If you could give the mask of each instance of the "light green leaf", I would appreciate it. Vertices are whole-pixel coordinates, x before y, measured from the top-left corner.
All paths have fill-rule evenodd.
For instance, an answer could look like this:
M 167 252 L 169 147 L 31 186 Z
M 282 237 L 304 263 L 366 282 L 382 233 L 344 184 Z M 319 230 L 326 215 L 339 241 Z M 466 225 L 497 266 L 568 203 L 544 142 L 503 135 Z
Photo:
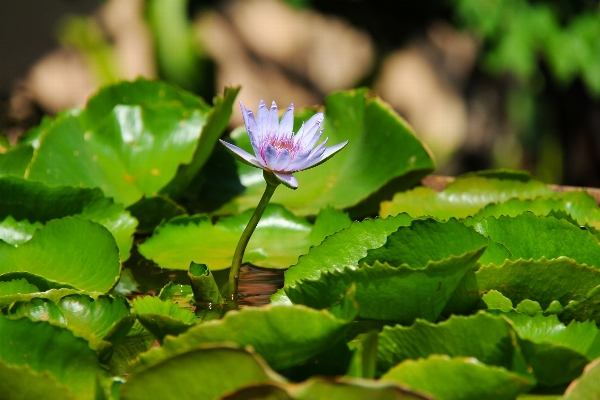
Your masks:
M 187 217 L 178 217 L 159 227 L 151 238 L 139 246 L 140 253 L 165 268 L 187 270 L 191 261 L 206 264 L 213 271 L 230 268 L 234 252 L 240 237 L 254 210 L 249 210 L 244 213 L 220 220 L 214 226 L 208 217 L 195 216 Z M 311 246 L 319 244 L 324 237 L 350 225 L 350 219 L 342 212 L 330 210 L 321 212 L 318 217 L 313 228 L 305 219 L 296 217 L 280 205 L 270 203 L 265 211 L 246 249 L 244 260 L 257 266 L 282 269 L 296 263 L 299 255 L 307 253 Z
M 418 187 L 410 191 L 397 193 L 391 201 L 384 201 L 381 205 L 380 216 L 394 215 L 405 212 L 414 218 L 429 216 L 439 220 L 446 220 L 453 217 L 461 219 L 474 215 L 488 204 L 502 202 L 512 198 L 524 199 L 533 198 L 543 195 L 549 195 L 554 193 L 541 182 L 531 177 L 528 173 L 520 171 L 497 170 L 493 171 L 481 171 L 460 176 L 446 186 L 443 191 L 438 192 L 428 187 Z
M 106 228 L 94 222 L 73 217 L 67 217 L 62 219 L 49 221 L 43 228 L 37 231 L 31 240 L 17 247 L 0 241 L 0 276 L 16 272 L 23 272 L 37 275 L 47 280 L 67 284 L 80 290 L 106 292 L 117 283 L 120 272 L 120 264 L 117 247 L 114 238 Z

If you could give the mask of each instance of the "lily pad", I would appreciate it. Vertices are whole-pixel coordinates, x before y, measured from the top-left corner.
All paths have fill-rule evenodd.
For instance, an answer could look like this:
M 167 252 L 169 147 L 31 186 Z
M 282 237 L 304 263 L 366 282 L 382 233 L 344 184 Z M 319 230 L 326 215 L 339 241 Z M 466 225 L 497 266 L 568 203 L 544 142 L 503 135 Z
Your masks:
M 0 181 L 0 238 L 12 244 L 20 244 L 30 239 L 34 231 L 50 220 L 73 216 L 97 222 L 107 228 L 115 238 L 123 261 L 129 258 L 129 251 L 131 247 L 137 222 L 122 206 L 105 197 L 100 189 L 87 189 L 68 186 L 48 186 L 42 183 L 11 177 L 2 177 Z M 6 235 L 7 230 L 11 232 L 10 236 Z
M 122 385 L 120 393 L 120 400 L 146 400 L 150 398 L 159 398 L 165 400 L 198 399 L 214 399 L 242 387 L 272 382 L 279 383 L 285 383 L 284 379 L 275 374 L 264 362 L 248 351 L 232 347 L 207 345 L 182 353 L 176 354 L 159 362 L 143 368 L 139 366 L 131 373 L 126 383 Z
M 364 216 L 376 211 L 378 204 L 390 189 L 385 186 L 389 183 L 396 190 L 409 188 L 434 169 L 434 162 L 429 151 L 415 136 L 408 124 L 380 99 L 371 95 L 364 89 L 333 93 L 325 99 L 324 137 L 329 137 L 329 142 L 334 144 L 349 140 L 348 145 L 338 154 L 317 168 L 306 170 L 295 175 L 299 183 L 298 189 L 293 191 L 280 187 L 273 196 L 273 202 L 283 204 L 297 215 L 315 215 L 323 208 L 329 205 L 339 209 L 354 207 L 352 214 Z M 244 193 L 221 207 L 216 213 L 233 213 L 256 207 L 265 187 L 261 171 L 238 162 L 238 172 L 241 182 L 247 188 Z M 237 146 L 252 152 L 248 136 L 243 130 L 238 130 L 233 139 Z M 309 110 L 296 117 L 295 130 L 299 128 L 301 122 L 306 120 L 316 111 Z
M 318 279 L 325 271 L 342 271 L 349 268 L 358 268 L 359 261 L 367 255 L 368 250 L 380 247 L 385 244 L 388 235 L 395 231 L 401 226 L 411 225 L 412 218 L 405 214 L 383 219 L 379 218 L 352 223 L 349 227 L 338 232 L 328 237 L 318 246 L 311 248 L 307 254 L 300 257 L 297 264 L 285 272 L 284 288 L 275 293 L 271 298 L 271 302 L 291 303 L 284 291 L 285 288 L 295 285 L 297 280 L 306 279 Z
M 417 320 L 411 327 L 395 326 L 385 326 L 379 336 L 377 356 L 378 362 L 378 370 L 383 373 L 404 360 L 424 358 L 434 354 L 443 354 L 453 357 L 473 357 L 486 364 L 500 367 L 525 374 L 526 368 L 519 349 L 515 346 L 516 336 L 511 324 L 507 322 L 504 318 L 481 312 L 473 316 L 466 317 L 454 316 L 447 320 L 438 324 L 433 324 L 427 321 Z
M 355 305 L 347 298 L 342 303 L 337 316 L 326 310 L 321 311 L 301 306 L 271 305 L 258 308 L 245 308 L 239 311 L 229 311 L 223 319 L 204 322 L 195 326 L 177 337 L 167 337 L 161 348 L 141 356 L 140 366 L 145 368 L 173 355 L 182 353 L 209 343 L 231 342 L 243 346 L 251 345 L 273 368 L 278 370 L 287 368 L 307 360 L 325 350 L 338 340 L 343 334 L 356 315 Z
M 6 366 L 28 366 L 37 373 L 50 373 L 58 383 L 68 387 L 76 399 L 95 399 L 94 395 L 97 377 L 105 375 L 98 363 L 96 352 L 89 348 L 86 340 L 77 337 L 69 330 L 44 322 L 35 322 L 25 318 L 12 320 L 0 315 L 0 341 L 11 345 L 0 346 L 0 359 Z
M 117 283 L 120 272 L 120 264 L 117 245 L 114 238 L 107 229 L 97 223 L 75 217 L 67 217 L 62 219 L 49 221 L 43 228 L 37 231 L 29 241 L 17 247 L 0 241 L 0 277 L 7 273 L 24 272 L 37 275 L 48 280 L 66 284 L 78 289 L 93 292 L 106 292 Z
M 213 271 L 230 268 L 234 252 L 241 235 L 254 210 L 249 210 L 244 213 L 220 220 L 214 226 L 208 217 L 196 216 L 175 218 L 158 228 L 152 237 L 139 246 L 140 253 L 147 258 L 151 259 L 163 268 L 187 270 L 191 261 L 206 264 Z M 331 209 L 325 209 L 318 215 L 314 225 L 301 218 L 295 216 L 280 205 L 270 204 L 266 209 L 249 243 L 243 261 L 262 267 L 284 269 L 296 263 L 299 255 L 307 253 L 310 247 L 318 244 L 327 236 L 350 225 L 350 219 L 342 212 Z
M 486 365 L 473 358 L 466 358 L 432 355 L 426 359 L 414 360 L 407 360 L 393 368 L 380 379 L 384 381 L 391 381 L 425 393 L 429 393 L 436 398 L 447 400 L 479 400 L 483 399 L 496 400 L 511 400 L 516 398 L 518 394 L 527 392 L 535 382 L 523 376 L 500 367 Z
M 597 238 L 587 230 L 583 230 L 563 219 L 557 219 L 551 216 L 545 217 L 537 216 L 530 212 L 526 212 L 513 218 L 505 216 L 495 217 L 487 217 L 480 220 L 470 219 L 465 220 L 465 224 L 471 226 L 478 232 L 490 239 L 490 246 L 479 262 L 485 265 L 489 264 L 500 265 L 507 259 L 515 260 L 520 258 L 538 260 L 542 258 L 551 259 L 565 256 L 573 259 L 579 263 L 591 266 L 600 267 L 600 244 Z
M 196 173 L 218 138 L 217 127 L 208 126 L 209 114 L 218 113 L 221 117 L 228 116 L 218 108 L 230 108 L 238 90 L 226 90 L 226 101 L 217 101 L 214 108 L 209 111 L 197 101 L 191 101 L 189 95 L 183 94 L 163 83 L 140 80 L 131 83 L 122 83 L 110 88 L 106 88 L 90 99 L 87 109 L 76 115 L 61 116 L 42 133 L 40 144 L 26 173 L 27 178 L 55 185 L 59 184 L 86 187 L 99 187 L 108 196 L 127 207 L 142 198 L 145 194 L 152 195 L 162 189 L 174 179 L 181 164 L 191 164 Z M 211 118 L 212 124 L 224 127 L 224 123 L 218 118 Z M 210 139 L 201 140 L 204 129 L 210 130 Z M 200 141 L 205 149 L 197 151 Z M 154 91 L 155 96 L 145 96 Z
M 549 189 L 541 182 L 531 177 L 528 173 L 520 171 L 498 170 L 470 173 L 457 177 L 453 182 L 449 183 L 443 191 L 438 192 L 428 187 L 418 187 L 409 191 L 397 193 L 391 201 L 384 201 L 381 205 L 380 216 L 394 215 L 405 212 L 414 218 L 429 216 L 439 220 L 446 220 L 453 217 L 461 219 L 474 215 L 488 204 L 504 202 L 512 198 L 523 199 L 528 199 L 556 193 Z

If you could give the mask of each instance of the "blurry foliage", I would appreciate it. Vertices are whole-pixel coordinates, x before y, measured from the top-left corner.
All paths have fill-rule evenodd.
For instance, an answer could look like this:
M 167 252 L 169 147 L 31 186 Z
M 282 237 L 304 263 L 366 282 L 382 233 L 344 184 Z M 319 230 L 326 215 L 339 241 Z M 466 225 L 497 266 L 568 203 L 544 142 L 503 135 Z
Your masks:
M 554 79 L 564 84 L 570 84 L 576 76 L 581 78 L 593 96 L 600 96 L 600 40 L 600 7 L 590 5 L 586 6 L 581 2 L 561 2 L 557 1 L 531 2 L 524 0 L 454 0 L 457 19 L 468 28 L 478 33 L 485 42 L 484 46 L 486 50 L 483 58 L 484 68 L 493 73 L 511 72 L 522 81 L 532 80 L 540 71 L 539 57 L 547 63 Z

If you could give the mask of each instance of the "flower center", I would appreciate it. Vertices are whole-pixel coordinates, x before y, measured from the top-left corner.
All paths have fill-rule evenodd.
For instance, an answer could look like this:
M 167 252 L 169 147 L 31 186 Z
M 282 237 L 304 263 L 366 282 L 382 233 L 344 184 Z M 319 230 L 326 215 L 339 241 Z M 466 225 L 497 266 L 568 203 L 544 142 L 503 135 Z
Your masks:
M 294 156 L 298 149 L 298 144 L 294 143 L 293 136 L 289 137 L 278 137 L 275 135 L 270 135 L 265 138 L 260 148 L 261 157 L 266 161 L 265 155 L 265 151 L 268 145 L 271 145 L 276 151 L 277 157 L 285 148 L 290 154 L 290 160 L 294 158 Z

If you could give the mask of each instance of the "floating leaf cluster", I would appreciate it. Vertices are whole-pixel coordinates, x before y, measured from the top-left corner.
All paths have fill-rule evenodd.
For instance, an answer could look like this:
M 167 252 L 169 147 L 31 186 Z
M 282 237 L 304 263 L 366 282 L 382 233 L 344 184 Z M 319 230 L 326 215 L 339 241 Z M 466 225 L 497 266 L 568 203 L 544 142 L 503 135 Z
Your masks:
M 278 192 L 253 235 L 243 262 L 272 271 L 285 270 L 283 286 L 271 296 L 271 304 L 224 312 L 219 307 L 233 250 L 262 189 L 261 172 L 237 162 L 216 144 L 228 122 L 238 89 L 228 89 L 210 105 L 188 93 L 164 83 L 139 80 L 102 88 L 82 110 L 70 110 L 46 120 L 0 156 L 0 360 L 0 393 L 6 398 L 73 399 L 248 399 L 265 398 L 288 399 L 564 399 L 587 398 L 598 393 L 600 346 L 600 212 L 595 199 L 583 191 L 557 193 L 524 172 L 487 170 L 458 177 L 439 192 L 416 184 L 435 168 L 427 148 L 385 103 L 363 90 L 334 93 L 324 103 L 325 133 L 335 143 L 350 141 L 345 150 L 318 169 L 298 173 L 299 190 Z M 247 151 L 251 144 L 234 130 L 229 140 Z M 318 110 L 305 110 L 295 122 L 306 120 Z

